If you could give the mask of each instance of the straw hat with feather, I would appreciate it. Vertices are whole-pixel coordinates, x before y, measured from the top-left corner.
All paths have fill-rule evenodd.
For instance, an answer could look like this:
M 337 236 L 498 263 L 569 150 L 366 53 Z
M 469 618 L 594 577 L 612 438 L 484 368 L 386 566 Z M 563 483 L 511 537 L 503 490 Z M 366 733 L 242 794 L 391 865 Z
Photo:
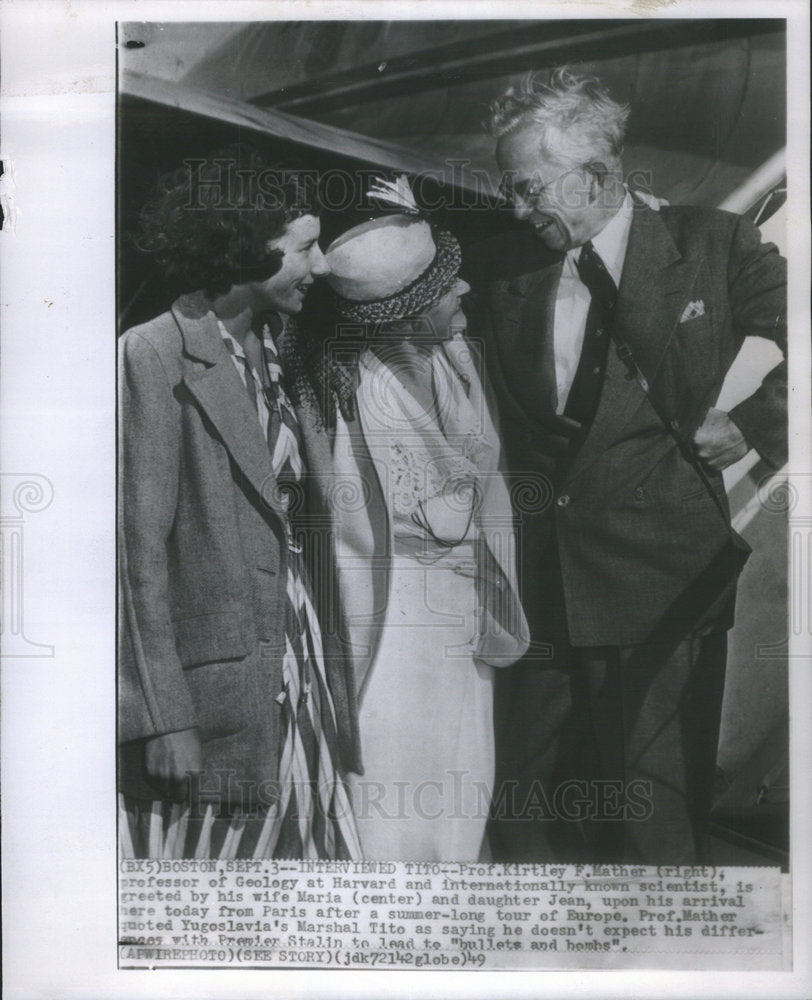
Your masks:
M 402 175 L 394 182 L 378 180 L 368 196 L 376 201 L 399 208 L 401 212 L 368 221 L 344 233 L 329 246 L 325 255 L 331 270 L 327 280 L 334 293 L 334 304 L 343 318 L 358 322 L 387 322 L 418 315 L 435 303 L 454 282 L 461 263 L 461 251 L 456 238 L 448 231 L 427 221 L 421 214 L 415 202 L 406 177 Z

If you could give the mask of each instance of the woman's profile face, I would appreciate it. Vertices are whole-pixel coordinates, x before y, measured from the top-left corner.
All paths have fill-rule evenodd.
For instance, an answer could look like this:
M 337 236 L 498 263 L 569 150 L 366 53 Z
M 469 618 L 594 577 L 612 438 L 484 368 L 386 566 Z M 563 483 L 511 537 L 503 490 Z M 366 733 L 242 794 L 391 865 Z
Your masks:
M 301 311 L 305 295 L 316 277 L 329 273 L 330 269 L 319 246 L 320 222 L 316 216 L 303 215 L 290 222 L 281 236 L 268 242 L 266 249 L 283 251 L 281 269 L 265 281 L 252 284 L 258 307 L 271 309 L 291 316 Z
M 423 316 L 424 327 L 440 339 L 446 339 L 452 330 L 464 330 L 466 326 L 466 319 L 461 308 L 461 297 L 470 291 L 470 286 L 458 276 L 451 287 Z

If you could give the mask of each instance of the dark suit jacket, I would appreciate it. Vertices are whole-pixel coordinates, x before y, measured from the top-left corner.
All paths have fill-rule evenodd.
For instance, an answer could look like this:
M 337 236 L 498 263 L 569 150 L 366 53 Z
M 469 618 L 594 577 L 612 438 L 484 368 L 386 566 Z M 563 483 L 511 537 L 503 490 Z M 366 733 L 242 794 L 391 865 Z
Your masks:
M 124 750 L 120 772 L 123 788 L 135 794 L 150 795 L 142 780 L 139 740 L 197 726 L 203 745 L 205 771 L 200 785 L 214 798 L 240 799 L 244 793 L 236 785 L 227 791 L 228 775 L 252 788 L 277 778 L 281 707 L 275 699 L 281 690 L 287 560 L 285 513 L 278 503 L 268 448 L 237 371 L 202 296 L 187 296 L 177 301 L 170 312 L 123 335 L 120 356 L 120 575 L 119 736 Z M 336 608 L 325 609 L 325 659 L 337 716 L 341 761 L 346 770 L 360 770 L 353 669 L 328 624 Z M 308 468 L 309 509 L 328 541 L 330 519 L 322 497 L 331 462 L 329 442 L 311 411 L 299 408 Z M 332 553 L 322 544 L 317 568 L 321 584 L 335 572 Z M 322 585 L 319 591 L 331 598 L 338 588 Z
M 610 351 L 599 408 L 585 441 L 569 465 L 555 462 L 565 443 L 556 409 L 552 334 L 555 297 L 562 266 L 560 258 L 542 267 L 522 268 L 515 255 L 496 246 L 488 248 L 496 279 L 481 288 L 469 305 L 469 338 L 480 341 L 500 412 L 501 432 L 513 478 L 527 476 L 534 501 L 519 507 L 523 602 L 534 639 L 542 638 L 547 624 L 534 588 L 555 523 L 569 632 L 573 645 L 630 645 L 654 637 L 730 537 L 724 521 L 691 465 L 683 458 L 636 382 L 630 380 L 614 349 Z M 786 269 L 775 247 L 761 243 L 758 230 L 745 219 L 722 211 L 688 207 L 664 207 L 658 212 L 636 204 L 616 309 L 616 332 L 628 344 L 653 390 L 690 439 L 716 400 L 726 374 L 746 335 L 767 336 L 786 350 Z M 730 413 L 750 444 L 774 467 L 786 461 L 786 363 L 767 375 L 759 390 Z M 681 321 L 689 302 L 703 302 L 704 315 Z M 721 474 L 711 475 L 718 495 L 726 506 Z M 730 619 L 719 618 L 718 628 L 730 627 Z M 500 273 L 498 260 L 510 261 Z

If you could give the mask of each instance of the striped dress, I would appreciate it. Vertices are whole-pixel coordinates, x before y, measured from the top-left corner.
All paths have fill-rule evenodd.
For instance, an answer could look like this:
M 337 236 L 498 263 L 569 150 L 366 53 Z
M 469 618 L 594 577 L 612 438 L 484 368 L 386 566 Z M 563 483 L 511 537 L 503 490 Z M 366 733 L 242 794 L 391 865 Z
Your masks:
M 278 696 L 283 718 L 277 803 L 249 816 L 232 811 L 217 814 L 212 804 L 199 805 L 161 800 L 143 802 L 120 795 L 119 843 L 121 857 L 221 859 L 247 858 L 360 859 L 362 855 L 347 789 L 334 761 L 338 759 L 335 711 L 326 678 L 321 632 L 312 600 L 309 577 L 289 519 L 288 524 L 288 561 L 283 687 Z M 240 346 L 218 320 L 223 341 L 232 358 L 266 437 L 282 502 L 286 506 L 304 474 L 301 433 L 295 413 L 281 383 L 281 369 L 270 323 L 262 323 L 263 360 L 268 378 L 265 385 Z

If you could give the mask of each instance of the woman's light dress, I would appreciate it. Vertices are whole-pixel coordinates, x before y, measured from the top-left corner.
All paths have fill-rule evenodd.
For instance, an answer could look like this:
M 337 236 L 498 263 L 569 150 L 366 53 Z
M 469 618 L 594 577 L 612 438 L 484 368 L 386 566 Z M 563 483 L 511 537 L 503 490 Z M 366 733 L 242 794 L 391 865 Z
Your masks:
M 433 404 L 427 411 L 402 384 L 391 368 L 369 349 L 362 357 L 357 397 L 359 420 L 383 490 L 389 516 L 391 553 L 388 604 L 377 653 L 365 679 L 360 702 L 360 726 L 365 773 L 362 778 L 351 776 L 354 809 L 364 856 L 369 859 L 474 861 L 480 856 L 493 781 L 494 755 L 492 712 L 493 668 L 475 657 L 480 637 L 480 610 L 476 578 L 481 566 L 478 515 L 486 475 L 494 475 L 498 452 L 477 382 L 475 394 L 438 346 L 429 357 Z

